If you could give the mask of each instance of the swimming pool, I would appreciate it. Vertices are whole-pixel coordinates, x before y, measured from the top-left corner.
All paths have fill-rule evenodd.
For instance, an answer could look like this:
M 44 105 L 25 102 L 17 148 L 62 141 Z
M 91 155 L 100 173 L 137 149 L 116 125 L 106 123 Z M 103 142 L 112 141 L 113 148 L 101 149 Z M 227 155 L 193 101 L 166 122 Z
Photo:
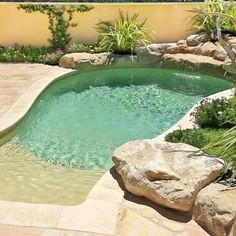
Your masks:
M 5 146 L 17 141 L 17 146 L 23 158 L 25 152 L 29 153 L 30 158 L 24 160 L 24 164 L 19 167 L 20 171 L 18 177 L 7 173 L 7 166 L 14 168 L 11 158 L 5 160 L 5 164 L 1 165 L 2 158 L 0 158 L 0 171 L 4 175 L 9 177 L 8 186 L 14 183 L 15 189 L 21 183 L 32 181 L 32 184 L 24 184 L 32 196 L 35 186 L 43 191 L 54 187 L 60 183 L 55 181 L 67 182 L 82 181 L 81 186 L 86 185 L 87 178 L 80 178 L 81 173 L 89 173 L 88 176 L 94 174 L 99 178 L 103 172 L 112 166 L 111 156 L 115 148 L 129 140 L 153 138 L 165 131 L 178 121 L 198 100 L 211 94 L 230 88 L 230 82 L 209 76 L 178 71 L 146 68 L 127 68 L 125 69 L 110 69 L 73 74 L 62 80 L 56 82 L 43 92 L 37 100 L 28 114 L 12 133 L 13 138 Z M 51 178 L 49 172 L 47 177 L 41 179 L 34 173 L 40 170 L 44 173 L 39 166 L 49 162 L 52 169 L 62 168 L 56 178 Z M 65 174 L 70 167 L 76 167 L 72 170 L 78 174 L 77 178 L 66 179 Z M 24 170 L 30 161 L 31 173 Z M 85 196 L 91 187 L 84 191 L 76 193 Z M 64 204 L 77 203 L 76 197 Z M 58 199 L 66 198 L 66 194 L 62 195 L 58 194 Z M 28 173 L 27 177 L 21 178 L 22 173 Z M 0 199 L 3 194 L 0 189 Z M 71 190 L 75 188 L 72 183 Z M 10 196 L 16 190 L 12 190 Z M 46 182 L 49 177 L 50 183 Z M 42 200 L 31 200 L 37 202 Z M 50 187 L 45 189 L 45 185 Z M 26 201 L 31 201 L 29 197 Z M 96 179 L 94 176 L 90 178 Z M 43 202 L 47 202 L 46 198 Z

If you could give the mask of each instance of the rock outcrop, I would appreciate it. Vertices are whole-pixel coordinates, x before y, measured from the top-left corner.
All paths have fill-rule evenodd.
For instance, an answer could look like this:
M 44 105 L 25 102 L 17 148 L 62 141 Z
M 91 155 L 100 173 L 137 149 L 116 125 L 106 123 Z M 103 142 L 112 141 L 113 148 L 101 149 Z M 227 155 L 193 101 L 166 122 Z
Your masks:
M 232 73 L 235 73 L 235 68 L 231 68 L 231 64 L 229 64 L 226 52 L 218 42 L 210 42 L 208 37 L 204 35 L 191 35 L 185 40 L 181 40 L 176 43 L 166 43 L 152 44 L 141 47 L 135 49 L 135 56 L 127 55 L 120 55 L 112 53 L 99 53 L 95 54 L 85 53 L 73 53 L 64 55 L 61 59 L 59 63 L 61 67 L 68 68 L 77 69 L 107 66 L 133 67 L 138 66 L 164 67 L 169 68 L 174 68 L 201 71 L 206 73 L 223 74 L 225 69 Z M 236 37 L 231 37 L 227 40 L 232 43 L 236 43 Z
M 225 236 L 229 235 L 236 236 L 236 189 L 230 189 L 223 185 L 219 184 L 211 184 L 200 191 L 198 195 L 194 204 L 193 212 L 193 216 L 196 222 L 199 224 L 213 236 Z
M 119 55 L 111 53 L 106 52 L 104 53 L 99 53 L 95 54 L 87 53 L 73 53 L 67 54 L 62 57 L 59 62 L 59 64 L 61 67 L 74 69 L 79 68 L 91 68 L 91 65 L 93 68 L 110 65 L 111 66 L 135 66 L 137 63 L 137 58 L 136 56 L 126 55 Z
M 59 64 L 61 67 L 74 69 L 78 67 L 79 65 L 88 66 L 92 65 L 95 66 L 108 65 L 112 62 L 110 62 L 111 53 L 100 53 L 96 54 L 86 53 L 71 53 L 65 55 L 60 59 Z
M 207 156 L 196 148 L 185 144 L 163 143 L 159 143 L 152 140 L 141 140 L 129 142 L 116 149 L 112 158 L 117 171 L 121 176 L 127 190 L 132 193 L 139 196 L 143 196 L 152 201 L 161 205 L 183 211 L 190 211 L 197 194 L 201 189 L 216 179 L 221 173 L 224 167 L 224 163 L 221 159 L 211 158 Z
M 165 54 L 163 57 L 166 66 L 170 67 L 175 68 L 175 67 L 201 71 L 202 72 L 211 72 L 222 71 L 222 65 L 225 64 L 221 61 L 219 61 L 207 56 L 202 56 L 191 54 L 184 54 L 178 53 L 180 54 Z

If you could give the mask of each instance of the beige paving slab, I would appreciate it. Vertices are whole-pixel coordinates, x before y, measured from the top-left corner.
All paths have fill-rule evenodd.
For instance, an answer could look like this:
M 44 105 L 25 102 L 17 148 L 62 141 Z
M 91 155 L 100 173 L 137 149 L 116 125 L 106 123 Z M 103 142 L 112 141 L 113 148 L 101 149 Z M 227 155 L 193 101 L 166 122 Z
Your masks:
M 65 229 L 70 229 L 74 230 L 87 231 L 92 232 L 104 234 L 114 234 L 117 219 L 119 210 L 119 205 L 94 199 L 89 198 L 83 203 L 75 207 L 63 207 L 62 213 L 59 221 L 58 228 Z
M 123 208 L 121 212 L 119 217 L 119 221 L 117 226 L 116 233 L 115 235 L 120 236 L 155 236 L 153 235 L 162 236 L 174 236 L 174 232 L 149 220 L 130 210 L 126 208 Z
M 47 229 L 43 228 L 27 227 L 16 226 L 6 225 L 0 225 L 0 236 L 106 236 L 103 234 L 91 233 L 87 232 L 75 231 L 62 230 L 58 229 Z
M 0 201 L 0 223 L 2 223 L 5 218 L 7 214 L 10 210 L 13 204 L 14 203 L 10 202 Z
M 71 71 L 57 66 L 52 66 L 40 64 L 25 64 L 21 63 L 17 64 L 9 63 L 0 63 L 0 116 L 7 112 L 10 108 L 24 92 L 26 92 L 35 82 L 44 78 L 52 76 L 57 77 L 65 74 Z
M 114 168 L 112 168 L 112 169 L 106 172 L 99 180 L 96 184 L 97 187 L 98 185 L 103 187 L 118 191 L 119 192 L 123 192 L 120 186 L 118 181 L 115 179 L 120 179 L 120 177 L 117 172 L 116 172 Z
M 96 199 L 101 200 L 107 202 L 118 204 L 122 201 L 124 195 L 122 191 L 118 191 L 108 188 L 99 185 L 95 185 L 93 189 L 90 192 L 88 196 L 88 198 Z
M 37 206 L 36 204 L 20 203 L 13 203 L 12 207 L 10 209 L 7 214 L 2 223 L 4 224 L 15 225 L 26 226 L 30 226 L 33 220 L 33 218 L 35 214 Z
M 56 228 L 60 217 L 61 216 L 62 206 L 52 205 L 37 205 L 36 211 L 32 221 L 31 226 L 40 227 Z

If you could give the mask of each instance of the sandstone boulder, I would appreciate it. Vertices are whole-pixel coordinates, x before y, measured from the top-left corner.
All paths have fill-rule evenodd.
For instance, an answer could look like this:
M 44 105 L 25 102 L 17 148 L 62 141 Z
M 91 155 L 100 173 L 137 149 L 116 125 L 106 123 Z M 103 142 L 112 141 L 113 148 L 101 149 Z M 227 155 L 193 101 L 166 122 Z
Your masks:
M 139 196 L 143 196 L 161 205 L 183 211 L 187 211 L 191 210 L 193 203 L 198 192 L 204 187 L 216 179 L 221 173 L 224 167 L 224 163 L 221 159 L 211 158 L 207 156 L 196 148 L 185 144 L 159 143 L 153 140 L 141 140 L 139 141 L 134 141 L 124 144 L 115 151 L 112 158 L 117 171 L 121 176 L 125 186 L 129 192 Z
M 217 60 L 220 59 L 220 61 L 224 61 L 227 55 L 223 48 L 221 47 L 219 43 L 218 43 L 207 42 L 197 46 L 194 50 L 193 54 L 199 55 L 212 57 L 213 58 Z
M 111 63 L 111 60 L 110 60 L 112 53 L 100 53 L 96 54 L 84 53 L 71 53 L 65 55 L 60 59 L 59 64 L 61 67 L 74 69 L 78 67 L 80 65 L 86 66 L 87 65 L 92 65 L 96 66 L 107 65 Z
M 138 57 L 138 61 L 140 65 L 147 65 L 151 66 L 153 65 L 157 65 L 161 62 L 162 58 L 162 55 L 167 52 L 166 51 L 169 47 L 173 46 L 173 44 L 163 43 L 159 44 L 152 44 L 141 47 L 136 49 L 137 57 Z
M 195 47 L 190 47 L 185 44 L 177 44 L 171 47 L 167 48 L 165 53 L 168 54 L 176 54 L 181 53 L 183 54 L 194 53 L 194 51 Z
M 215 73 L 223 73 L 222 65 L 225 64 L 221 61 L 219 61 L 207 56 L 203 56 L 191 54 L 185 54 L 180 53 L 176 54 L 165 54 L 163 57 L 163 61 L 164 65 L 168 67 L 175 68 L 189 69 L 208 73 L 210 72 Z
M 208 35 L 204 34 L 193 34 L 195 35 L 191 35 L 187 37 L 186 42 L 188 46 L 197 46 L 201 43 L 203 43 L 208 42 L 210 38 L 209 37 Z
M 117 66 L 126 66 L 124 67 L 135 66 L 137 63 L 137 58 L 136 56 L 126 55 L 120 55 L 106 52 L 104 53 L 99 53 L 95 54 L 87 53 L 73 53 L 67 54 L 62 57 L 59 62 L 59 64 L 61 67 L 74 69 L 79 68 L 85 68 L 98 67 L 110 65 Z
M 225 236 L 230 235 L 235 236 L 236 234 L 236 189 L 230 189 L 223 185 L 219 184 L 210 184 L 210 185 L 201 190 L 198 194 L 195 201 L 193 211 L 193 216 L 196 222 L 201 225 L 204 229 L 214 236 Z

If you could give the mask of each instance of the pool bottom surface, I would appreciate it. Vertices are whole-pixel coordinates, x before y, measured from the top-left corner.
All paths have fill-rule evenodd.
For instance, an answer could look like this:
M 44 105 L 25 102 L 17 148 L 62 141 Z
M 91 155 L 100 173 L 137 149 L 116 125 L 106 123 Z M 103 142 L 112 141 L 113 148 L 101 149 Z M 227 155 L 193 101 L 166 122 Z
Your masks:
M 74 168 L 59 166 L 61 165 L 54 165 L 44 161 L 37 160 L 37 158 L 24 148 L 18 139 L 13 139 L 0 147 L 0 200 L 21 202 L 62 205 L 77 205 L 83 202 L 94 185 L 98 180 L 107 170 L 82 170 Z

